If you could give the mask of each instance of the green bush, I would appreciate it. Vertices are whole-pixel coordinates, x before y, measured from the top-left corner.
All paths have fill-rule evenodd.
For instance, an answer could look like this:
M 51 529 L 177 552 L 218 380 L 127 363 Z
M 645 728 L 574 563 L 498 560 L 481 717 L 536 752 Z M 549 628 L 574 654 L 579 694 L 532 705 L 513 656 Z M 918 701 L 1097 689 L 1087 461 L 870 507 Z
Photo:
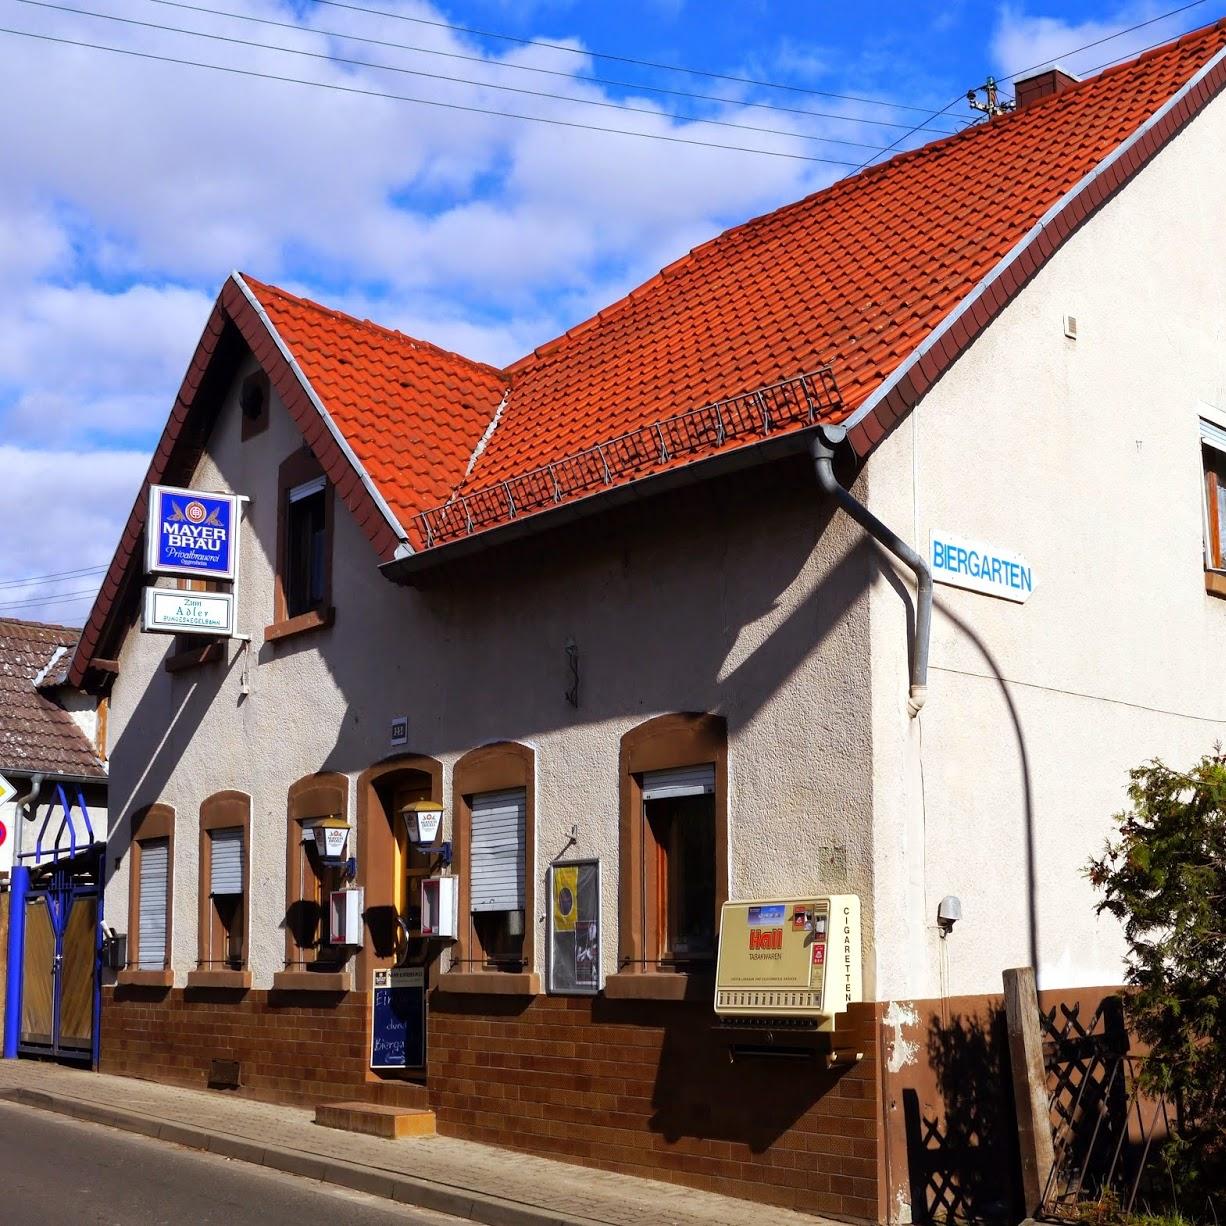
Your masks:
M 1109 840 L 1102 856 L 1088 865 L 1088 877 L 1103 895 L 1097 908 L 1121 919 L 1129 949 L 1127 1012 L 1134 1031 L 1150 1050 L 1141 1075 L 1143 1090 L 1164 1094 L 1178 1112 L 1178 1127 L 1165 1149 L 1180 1207 L 1194 1216 L 1226 1190 L 1226 760 L 1219 747 L 1184 774 L 1155 760 L 1130 772 L 1130 810 L 1118 815 L 1118 837 Z

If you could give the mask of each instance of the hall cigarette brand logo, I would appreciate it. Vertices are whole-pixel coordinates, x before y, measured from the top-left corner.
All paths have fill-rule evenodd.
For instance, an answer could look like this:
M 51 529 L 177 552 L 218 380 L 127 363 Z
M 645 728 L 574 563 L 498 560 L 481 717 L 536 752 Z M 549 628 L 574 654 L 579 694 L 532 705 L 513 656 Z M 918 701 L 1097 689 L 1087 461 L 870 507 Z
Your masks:
M 766 929 L 754 928 L 749 931 L 749 951 L 781 950 L 783 942 L 783 928 Z

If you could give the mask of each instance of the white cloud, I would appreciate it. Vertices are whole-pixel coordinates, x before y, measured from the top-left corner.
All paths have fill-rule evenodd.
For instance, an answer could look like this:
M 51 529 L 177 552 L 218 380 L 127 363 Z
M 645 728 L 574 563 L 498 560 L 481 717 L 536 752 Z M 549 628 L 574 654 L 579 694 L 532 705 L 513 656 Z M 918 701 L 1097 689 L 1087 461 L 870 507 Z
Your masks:
M 81 624 L 100 582 L 99 573 L 13 587 L 15 580 L 103 566 L 108 563 L 149 461 L 144 451 L 87 452 L 70 450 L 30 449 L 0 444 L 0 557 L 0 617 Z
M 217 289 L 233 267 L 487 361 L 504 365 L 598 309 L 724 227 L 812 191 L 848 168 L 590 131 L 344 92 L 388 93 L 661 136 L 859 162 L 872 151 L 812 142 L 806 136 L 834 136 L 878 146 L 897 134 L 868 124 L 799 116 L 723 102 L 668 100 L 696 117 L 777 129 L 777 134 L 743 131 L 670 116 L 658 96 L 523 71 L 535 67 L 595 74 L 591 58 L 507 43 L 498 55 L 453 30 L 329 7 L 264 0 L 230 0 L 233 12 L 293 25 L 291 30 L 133 0 L 113 0 L 114 15 L 368 62 L 349 65 L 26 6 L 13 23 L 33 32 L 324 83 L 320 89 L 0 35 L 0 71 L 23 116 L 5 131 L 5 192 L 0 204 L 0 436 L 24 472 L 38 471 L 49 484 L 3 503 L 7 574 L 41 573 L 108 556 L 144 460 L 162 426 Z M 569 22 L 567 0 L 505 0 L 555 29 Z M 439 21 L 444 15 L 419 0 L 406 0 L 396 12 Z M 497 91 L 490 84 L 573 95 L 569 102 Z M 860 120 L 880 110 L 832 102 L 819 108 Z M 806 49 L 805 71 L 821 73 L 820 49 Z M 586 105 L 584 101 L 633 105 L 644 114 Z M 348 33 L 398 44 L 378 47 L 344 38 Z M 65 506 L 44 517 L 43 504 L 55 497 Z M 381 70 L 374 61 L 435 76 Z M 900 93 L 914 90 L 914 78 L 897 79 Z
M 1178 14 L 1117 37 L 1109 37 L 1116 32 L 1151 20 L 1167 11 L 1168 6 L 1155 0 L 1120 5 L 1099 19 L 1080 22 L 1030 14 L 1024 5 L 1005 4 L 1000 8 L 991 43 L 991 56 L 1002 78 L 1056 62 L 1075 74 L 1084 74 L 1110 62 L 1137 54 L 1144 48 L 1182 33 L 1187 27 L 1187 14 Z

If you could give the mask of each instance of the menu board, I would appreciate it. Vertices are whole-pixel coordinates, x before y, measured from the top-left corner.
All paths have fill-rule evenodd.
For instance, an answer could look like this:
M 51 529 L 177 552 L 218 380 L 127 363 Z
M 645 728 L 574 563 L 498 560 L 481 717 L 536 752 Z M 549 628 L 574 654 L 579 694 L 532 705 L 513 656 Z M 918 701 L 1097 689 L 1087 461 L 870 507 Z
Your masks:
M 425 989 L 424 967 L 375 970 L 373 980 L 372 1029 L 370 1067 L 374 1069 L 424 1068 L 426 1060 Z

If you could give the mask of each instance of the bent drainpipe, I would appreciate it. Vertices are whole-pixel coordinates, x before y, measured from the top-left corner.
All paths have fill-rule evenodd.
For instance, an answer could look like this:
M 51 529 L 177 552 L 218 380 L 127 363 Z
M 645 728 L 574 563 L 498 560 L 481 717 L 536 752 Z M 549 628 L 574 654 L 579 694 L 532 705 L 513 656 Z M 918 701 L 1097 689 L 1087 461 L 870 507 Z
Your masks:
M 810 444 L 818 484 L 825 493 L 833 497 L 842 509 L 884 547 L 915 573 L 917 585 L 917 603 L 908 706 L 910 717 L 915 718 L 925 704 L 927 693 L 927 676 L 932 606 L 932 577 L 929 567 L 920 555 L 874 515 L 837 481 L 833 471 L 834 449 L 846 439 L 846 430 L 839 426 L 825 426 L 816 431 Z
M 13 798 L 16 814 L 32 820 L 33 813 L 22 815 L 22 809 L 32 801 L 36 808 L 38 798 L 45 776 L 43 772 L 36 772 L 31 776 L 28 789 L 25 793 Z

